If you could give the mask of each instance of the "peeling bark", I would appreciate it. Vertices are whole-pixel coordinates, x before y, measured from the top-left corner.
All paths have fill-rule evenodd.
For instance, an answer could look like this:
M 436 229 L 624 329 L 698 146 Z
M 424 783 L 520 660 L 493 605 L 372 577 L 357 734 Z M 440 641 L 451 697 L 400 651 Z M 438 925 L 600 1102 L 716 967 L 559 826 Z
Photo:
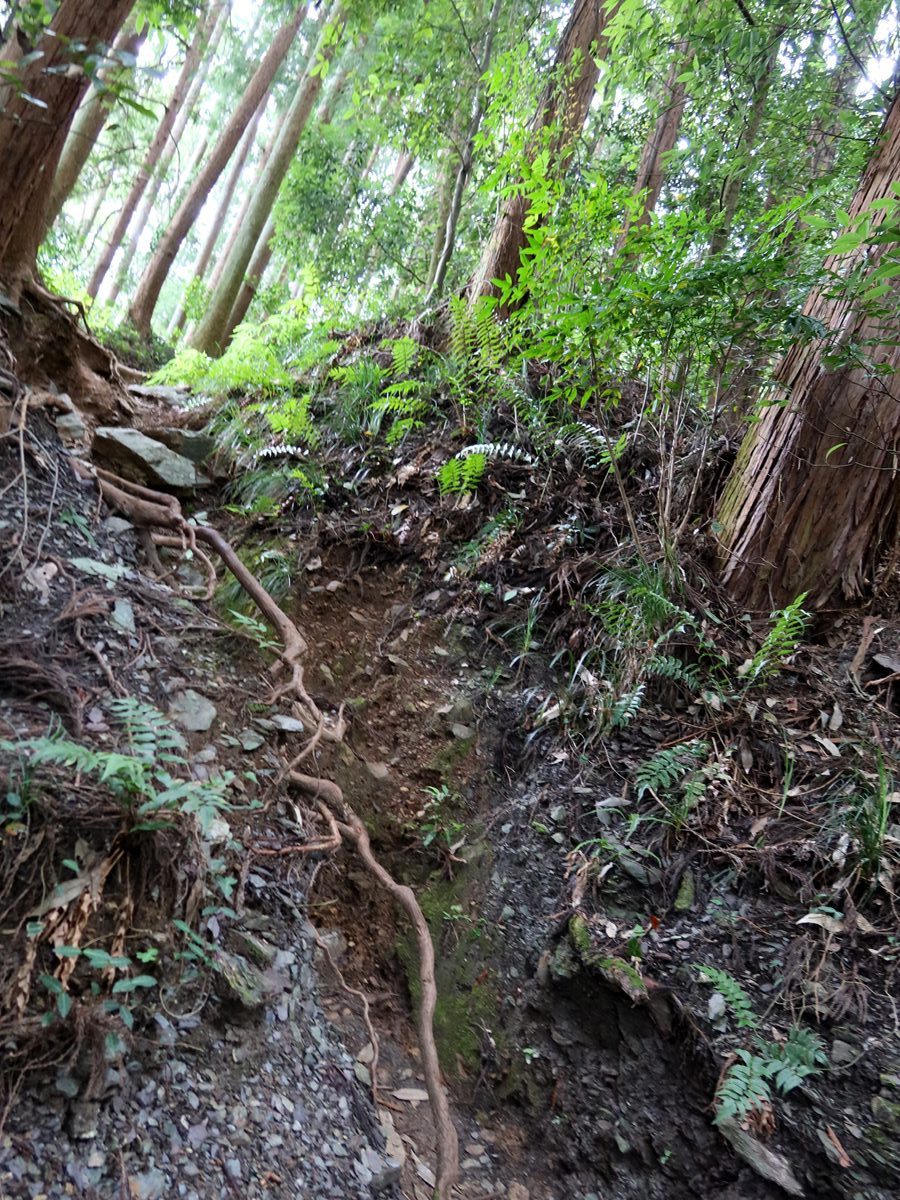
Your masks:
M 789 351 L 776 372 L 776 383 L 785 403 L 768 407 L 747 434 L 721 502 L 718 518 L 722 525 L 722 578 L 735 600 L 744 607 L 764 609 L 782 605 L 808 591 L 807 606 L 820 609 L 847 604 L 871 592 L 879 564 L 895 545 L 900 515 L 900 348 L 895 321 L 884 315 L 900 311 L 900 279 L 894 276 L 877 316 L 864 310 L 849 293 L 824 285 L 811 293 L 803 312 L 831 330 L 832 340 L 798 343 Z M 898 93 L 850 209 L 851 217 L 868 210 L 873 202 L 886 197 L 900 177 L 900 97 Z M 826 260 L 826 269 L 844 275 L 864 261 L 870 274 L 883 256 L 884 245 L 859 249 Z M 833 350 L 837 346 L 860 345 L 880 373 L 854 366 L 831 370 L 822 355 Z

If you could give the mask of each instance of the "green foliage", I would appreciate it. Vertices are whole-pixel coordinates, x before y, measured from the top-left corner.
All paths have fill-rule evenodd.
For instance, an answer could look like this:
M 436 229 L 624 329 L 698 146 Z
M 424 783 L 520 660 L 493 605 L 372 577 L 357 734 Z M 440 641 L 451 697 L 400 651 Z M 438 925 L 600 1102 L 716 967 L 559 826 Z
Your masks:
M 720 1124 L 728 1120 L 743 1121 L 763 1113 L 771 1104 L 773 1086 L 780 1094 L 786 1094 L 798 1086 L 807 1077 L 818 1072 L 828 1061 L 821 1040 L 814 1031 L 794 1024 L 783 1041 L 769 1041 L 756 1034 L 752 1041 L 753 1048 L 739 1047 L 734 1050 L 734 1060 L 723 1077 L 715 1097 L 715 1123 Z M 760 1021 L 753 1008 L 751 999 L 740 985 L 728 972 L 704 964 L 698 966 L 700 973 L 721 994 L 739 1029 L 755 1031 L 760 1028 Z
M 744 678 L 748 685 L 764 681 L 779 671 L 788 657 L 795 653 L 810 619 L 809 614 L 801 607 L 808 593 L 804 592 L 786 607 L 771 614 L 772 625 L 762 643 L 750 660 L 738 669 L 738 674 Z
M 738 1029 L 757 1029 L 760 1023 L 753 1008 L 752 1000 L 735 978 L 727 972 L 706 964 L 698 964 L 698 969 L 702 977 L 712 984 L 723 997 L 736 1022 Z
M 184 749 L 183 739 L 162 714 L 143 702 L 128 698 L 110 701 L 109 714 L 120 726 L 131 753 L 114 750 L 101 750 L 69 740 L 59 734 L 14 741 L 0 741 L 0 750 L 27 756 L 31 771 L 48 766 L 57 766 L 92 776 L 116 798 L 129 820 L 129 828 L 134 832 L 151 831 L 169 827 L 179 816 L 195 818 L 202 833 L 206 833 L 216 815 L 232 807 L 227 795 L 234 775 L 228 772 L 217 778 L 202 781 L 175 776 L 161 764 L 171 764 L 186 771 L 187 764 L 181 754 Z
M 677 746 L 658 751 L 638 767 L 634 777 L 639 799 L 648 791 L 655 795 L 668 793 L 687 776 L 695 770 L 698 763 L 705 760 L 709 752 L 709 743 L 696 739 Z
M 462 494 L 476 491 L 483 477 L 489 461 L 500 459 L 529 463 L 533 462 L 533 457 L 520 448 L 507 443 L 496 442 L 473 444 L 462 450 L 438 469 L 437 476 L 441 494 Z

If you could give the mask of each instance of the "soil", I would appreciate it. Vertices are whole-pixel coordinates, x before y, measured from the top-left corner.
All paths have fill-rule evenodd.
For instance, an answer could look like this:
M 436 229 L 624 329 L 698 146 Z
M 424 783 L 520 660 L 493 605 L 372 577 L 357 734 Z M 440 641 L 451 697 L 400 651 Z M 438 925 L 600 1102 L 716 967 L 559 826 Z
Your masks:
M 664 680 L 648 686 L 639 718 L 601 736 L 585 715 L 553 713 L 569 696 L 549 652 L 567 640 L 579 654 L 588 633 L 564 596 L 578 592 L 589 563 L 558 531 L 585 504 L 616 543 L 613 507 L 589 497 L 583 480 L 541 509 L 541 485 L 516 463 L 491 476 L 478 502 L 440 500 L 429 481 L 438 450 L 425 439 L 394 456 L 374 451 L 364 486 L 330 497 L 319 512 L 288 506 L 267 526 L 239 523 L 215 490 L 199 499 L 212 522 L 249 547 L 288 547 L 293 573 L 285 603 L 311 643 L 306 683 L 320 708 L 349 714 L 347 737 L 315 760 L 365 818 L 377 855 L 418 894 L 438 952 L 436 1033 L 462 1149 L 460 1197 L 520 1200 L 806 1197 L 886 1200 L 897 1195 L 900 1053 L 893 989 L 897 958 L 891 770 L 899 748 L 895 685 L 886 679 L 900 649 L 897 621 L 873 614 L 839 617 L 775 673 L 724 707 L 693 700 Z M 418 965 L 405 921 L 350 851 L 308 855 L 297 849 L 323 833 L 278 776 L 297 748 L 296 734 L 278 729 L 267 655 L 223 625 L 215 606 L 185 596 L 197 567 L 154 581 L 135 531 L 107 511 L 56 439 L 56 414 L 34 402 L 21 429 L 2 439 L 0 644 L 7 789 L 24 795 L 32 777 L 9 746 L 61 725 L 72 739 L 105 751 L 121 744 L 109 701 L 132 695 L 168 714 L 184 692 L 197 692 L 217 709 L 211 728 L 186 733 L 185 769 L 196 782 L 231 770 L 238 803 L 218 849 L 188 822 L 142 836 L 89 774 L 50 768 L 36 778 L 26 820 L 4 815 L 3 1027 L 8 1098 L 0 1147 L 2 1196 L 353 1196 L 430 1196 L 435 1147 L 411 1014 L 419 995 Z M 79 945 L 157 951 L 159 991 L 135 1003 L 133 1033 L 94 1002 L 84 965 L 72 975 L 73 1010 L 42 1026 L 55 994 L 40 978 L 60 969 L 46 940 L 29 950 L 28 921 L 64 910 L 52 888 L 111 861 L 100 889 L 77 888 L 59 930 Z M 827 1062 L 739 1122 L 714 1124 L 714 1099 L 737 1053 L 755 1046 L 726 996 L 731 980 L 749 997 L 759 1037 L 778 1045 L 794 1027 L 818 1034 Z M 690 810 L 667 809 L 662 788 L 640 792 L 634 774 L 656 751 L 704 740 L 711 766 Z M 838 814 L 878 787 L 880 760 L 888 812 L 878 871 L 867 872 Z M 482 533 L 516 488 L 527 494 L 527 519 L 490 540 Z M 740 619 L 712 635 L 734 663 L 760 640 Z M 532 643 L 522 636 L 537 589 L 558 597 Z M 213 965 L 185 957 L 173 920 L 200 931 Z M 380 1061 L 372 1097 L 373 1042 L 360 995 L 369 1006 Z M 219 857 L 233 882 L 214 904 Z M 728 973 L 706 982 L 700 966 Z

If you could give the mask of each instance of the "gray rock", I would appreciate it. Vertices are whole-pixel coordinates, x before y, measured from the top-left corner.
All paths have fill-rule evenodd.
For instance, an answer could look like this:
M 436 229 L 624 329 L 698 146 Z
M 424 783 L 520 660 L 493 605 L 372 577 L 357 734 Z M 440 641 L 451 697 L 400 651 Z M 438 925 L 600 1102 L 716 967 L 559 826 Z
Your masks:
M 303 722 L 294 717 L 282 714 L 272 714 L 269 720 L 272 725 L 277 729 L 283 732 L 289 732 L 300 733 L 304 732 L 304 726 Z
M 85 441 L 88 433 L 86 424 L 80 413 L 76 411 L 60 414 L 56 421 L 56 429 L 63 443 L 76 443 Z
M 858 1049 L 852 1045 L 839 1039 L 835 1039 L 833 1043 L 830 1056 L 832 1064 L 837 1065 L 847 1065 L 853 1063 L 860 1057 L 860 1053 Z
M 138 1200 L 157 1200 L 167 1194 L 169 1183 L 168 1177 L 159 1169 L 152 1168 L 132 1178 L 131 1183 L 131 1194 Z
M 192 689 L 186 689 L 177 693 L 171 701 L 169 711 L 172 717 L 183 729 L 193 732 L 204 732 L 209 730 L 217 714 L 216 708 L 209 699 Z
M 193 462 L 159 442 L 131 428 L 101 427 L 96 430 L 93 445 L 93 456 L 117 468 L 124 469 L 153 485 L 178 491 L 186 491 L 211 484 L 211 480 L 196 468 Z
M 251 752 L 257 749 L 264 744 L 265 739 L 258 731 L 248 728 L 241 731 L 239 735 L 239 739 L 241 747 L 245 752 Z
M 115 600 L 111 617 L 113 624 L 125 632 L 134 633 L 136 629 L 134 611 L 131 602 L 123 598 Z
M 451 727 L 451 731 L 453 736 L 461 740 L 470 740 L 474 735 L 474 730 L 469 726 L 459 723 L 454 723 Z
M 373 1192 L 377 1193 L 382 1191 L 399 1181 L 401 1173 L 401 1164 L 393 1158 L 383 1156 L 368 1147 L 362 1154 L 362 1165 L 371 1175 L 370 1186 Z
M 135 385 L 128 386 L 129 393 L 139 397 L 163 402 L 174 408 L 186 406 L 190 398 L 189 392 L 184 389 L 159 385 Z
M 156 438 L 172 450 L 198 465 L 206 461 L 216 450 L 215 440 L 209 435 L 201 432 L 176 428 L 166 428 L 154 430 Z
M 113 536 L 118 536 L 133 530 L 134 528 L 133 524 L 125 519 L 117 516 L 110 516 L 103 522 L 104 528 L 110 532 Z

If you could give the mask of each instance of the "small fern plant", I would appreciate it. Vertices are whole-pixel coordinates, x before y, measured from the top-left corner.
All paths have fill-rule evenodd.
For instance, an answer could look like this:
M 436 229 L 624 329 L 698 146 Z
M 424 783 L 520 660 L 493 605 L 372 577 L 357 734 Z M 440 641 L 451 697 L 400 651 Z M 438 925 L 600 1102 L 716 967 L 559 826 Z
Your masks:
M 471 493 L 476 490 L 483 477 L 489 461 L 500 459 L 531 464 L 534 460 L 532 456 L 521 448 L 505 442 L 479 443 L 467 447 L 443 464 L 437 473 L 438 484 L 442 495 Z
M 15 741 L 0 741 L 0 750 L 28 757 L 31 769 L 54 765 L 91 776 L 112 793 L 129 817 L 131 832 L 151 831 L 170 827 L 178 815 L 195 818 L 203 835 L 208 832 L 214 818 L 221 812 L 233 808 L 227 796 L 234 776 L 231 772 L 203 781 L 175 776 L 163 763 L 186 770 L 184 741 L 165 716 L 153 707 L 130 697 L 109 701 L 110 717 L 121 727 L 128 752 L 120 750 L 101 750 L 67 739 L 56 732 L 45 736 Z
M 745 1046 L 735 1048 L 732 1061 L 719 1083 L 714 1100 L 714 1123 L 720 1125 L 731 1120 L 744 1124 L 763 1118 L 772 1103 L 773 1089 L 783 1095 L 793 1090 L 808 1077 L 819 1072 L 828 1061 L 821 1040 L 814 1031 L 794 1024 L 783 1041 L 769 1041 L 754 1032 L 751 1049 Z M 702 977 L 713 984 L 724 1000 L 738 1028 L 757 1032 L 760 1022 L 748 994 L 728 972 L 702 963 L 698 968 Z
M 747 686 L 764 681 L 779 671 L 787 658 L 795 653 L 811 618 L 802 606 L 807 595 L 804 591 L 784 609 L 772 612 L 770 618 L 772 625 L 753 657 L 738 668 L 738 675 L 743 678 Z

